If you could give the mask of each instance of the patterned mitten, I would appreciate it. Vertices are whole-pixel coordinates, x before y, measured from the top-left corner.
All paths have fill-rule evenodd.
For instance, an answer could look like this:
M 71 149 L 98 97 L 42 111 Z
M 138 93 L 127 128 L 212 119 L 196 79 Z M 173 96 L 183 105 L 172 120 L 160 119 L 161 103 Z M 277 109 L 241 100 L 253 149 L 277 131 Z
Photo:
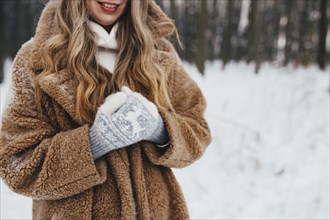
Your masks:
M 158 147 L 166 146 L 168 142 L 168 134 L 166 128 L 162 119 L 158 112 L 157 108 L 153 103 L 149 101 L 139 93 L 133 92 L 128 88 L 126 86 L 122 91 L 110 96 L 100 108 L 97 113 L 94 123 L 90 129 L 89 138 L 90 138 L 92 153 L 95 160 L 112 150 L 128 146 L 143 140 L 150 141 L 156 143 Z
M 112 150 L 118 148 L 126 146 L 119 141 L 117 137 L 110 128 L 111 115 L 117 110 L 125 103 L 127 99 L 127 95 L 122 92 L 117 92 L 117 93 L 110 95 L 100 107 L 97 112 L 94 122 L 90 129 L 89 134 L 89 138 L 91 146 L 91 150 L 93 155 L 94 160 L 95 160 Z
M 121 91 L 127 94 L 128 98 L 124 105 L 121 106 L 119 110 L 115 112 L 112 116 L 112 120 L 114 124 L 118 130 L 121 134 L 123 139 L 126 139 L 127 142 L 137 142 L 142 140 L 146 140 L 155 143 L 160 147 L 168 142 L 168 135 L 167 130 L 155 104 L 146 99 L 144 96 L 137 92 L 133 92 L 127 87 L 123 87 Z

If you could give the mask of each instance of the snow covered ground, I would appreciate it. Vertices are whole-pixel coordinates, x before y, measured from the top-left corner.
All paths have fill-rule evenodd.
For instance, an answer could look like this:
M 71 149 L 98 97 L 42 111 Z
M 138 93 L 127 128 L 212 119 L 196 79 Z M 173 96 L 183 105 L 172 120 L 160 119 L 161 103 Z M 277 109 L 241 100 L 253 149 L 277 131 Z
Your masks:
M 187 70 L 198 83 L 205 94 L 208 104 L 206 115 L 212 131 L 213 140 L 205 154 L 199 161 L 184 169 L 176 169 L 175 173 L 181 185 L 186 198 L 192 219 L 329 219 L 329 73 L 322 72 L 315 67 L 311 67 L 306 69 L 289 67 L 285 68 L 269 64 L 264 64 L 258 76 L 253 73 L 254 66 L 243 63 L 231 63 L 222 71 L 220 62 L 206 64 L 206 77 L 201 77 L 194 66 L 185 64 Z M 0 219 L 31 219 L 31 200 L 13 193 L 1 182 L 1 194 Z M 1 104 L 3 105 L 9 83 L 1 84 Z M 7 62 L 7 72 L 10 72 L 10 63 Z

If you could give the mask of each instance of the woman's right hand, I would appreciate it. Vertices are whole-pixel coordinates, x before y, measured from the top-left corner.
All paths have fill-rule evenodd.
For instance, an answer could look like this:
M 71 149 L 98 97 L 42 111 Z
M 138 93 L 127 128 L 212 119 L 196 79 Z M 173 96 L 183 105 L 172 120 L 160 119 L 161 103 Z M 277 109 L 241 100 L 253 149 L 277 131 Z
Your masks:
M 120 108 L 126 101 L 128 97 L 126 93 L 122 92 L 118 92 L 108 96 L 105 100 L 105 102 L 100 106 L 99 111 L 100 111 L 104 114 L 110 118 L 111 118 L 112 114 Z
M 123 87 L 122 92 L 118 92 L 109 96 L 103 105 L 101 105 L 96 115 L 95 121 L 90 129 L 89 137 L 91 145 L 92 154 L 94 159 L 97 159 L 103 155 L 113 150 L 131 145 L 140 141 L 145 140 L 162 145 L 168 143 L 168 135 L 163 121 L 155 104 L 149 101 L 139 93 L 131 91 L 128 87 Z
M 97 112 L 94 122 L 90 129 L 89 134 L 89 138 L 92 152 L 94 160 L 95 160 L 112 150 L 127 146 L 127 143 L 123 142 L 121 137 L 117 134 L 113 128 L 113 124 L 111 120 L 112 114 L 118 110 L 126 101 L 128 97 L 126 93 L 122 92 L 118 92 L 107 97 L 105 101 L 100 107 Z

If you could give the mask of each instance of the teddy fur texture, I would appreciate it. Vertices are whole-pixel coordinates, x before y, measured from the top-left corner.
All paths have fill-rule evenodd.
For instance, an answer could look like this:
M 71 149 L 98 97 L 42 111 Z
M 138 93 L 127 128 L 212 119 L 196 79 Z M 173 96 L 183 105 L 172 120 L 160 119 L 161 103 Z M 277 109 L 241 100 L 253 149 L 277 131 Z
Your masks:
M 42 92 L 42 114 L 38 113 L 34 98 L 34 87 L 33 76 L 39 72 L 43 65 L 40 45 L 56 30 L 54 11 L 57 1 L 50 1 L 44 10 L 40 19 L 35 37 L 22 46 L 14 61 L 12 78 L 13 90 L 13 97 L 3 114 L 0 136 L 0 177 L 15 192 L 33 198 L 33 219 L 80 219 L 134 219 L 134 204 L 136 204 L 138 219 L 188 219 L 189 217 L 185 201 L 180 188 L 171 170 L 174 167 L 181 168 L 189 165 L 201 157 L 210 141 L 210 131 L 203 115 L 206 103 L 200 90 L 196 84 L 187 74 L 176 57 L 174 49 L 163 37 L 172 32 L 168 27 L 156 25 L 163 19 L 168 19 L 153 1 L 148 10 L 151 19 L 150 28 L 163 47 L 157 51 L 157 58 L 169 76 L 169 89 L 174 111 L 168 110 L 160 112 L 168 130 L 170 143 L 166 148 L 158 148 L 147 142 L 140 142 L 129 147 L 112 151 L 96 161 L 93 160 L 88 137 L 89 125 L 78 122 L 75 110 L 75 89 L 78 81 L 65 69 L 47 76 L 40 80 Z

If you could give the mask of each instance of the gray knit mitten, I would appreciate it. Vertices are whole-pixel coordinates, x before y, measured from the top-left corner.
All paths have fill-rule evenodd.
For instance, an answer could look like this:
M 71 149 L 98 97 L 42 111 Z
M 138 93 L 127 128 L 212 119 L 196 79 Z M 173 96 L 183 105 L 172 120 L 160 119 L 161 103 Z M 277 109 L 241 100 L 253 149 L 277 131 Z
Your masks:
M 162 119 L 158 112 L 157 108 L 153 103 L 149 101 L 139 93 L 133 92 L 125 86 L 122 93 L 126 93 L 127 97 L 124 103 L 118 108 L 118 101 L 111 97 L 102 105 L 97 113 L 94 123 L 90 129 L 89 138 L 90 136 L 91 147 L 94 159 L 98 158 L 112 150 L 128 146 L 143 140 L 151 141 L 157 144 L 162 145 L 168 142 L 168 136 L 166 128 Z M 102 106 L 108 104 L 114 100 L 116 101 L 115 106 L 109 111 L 107 106 Z

